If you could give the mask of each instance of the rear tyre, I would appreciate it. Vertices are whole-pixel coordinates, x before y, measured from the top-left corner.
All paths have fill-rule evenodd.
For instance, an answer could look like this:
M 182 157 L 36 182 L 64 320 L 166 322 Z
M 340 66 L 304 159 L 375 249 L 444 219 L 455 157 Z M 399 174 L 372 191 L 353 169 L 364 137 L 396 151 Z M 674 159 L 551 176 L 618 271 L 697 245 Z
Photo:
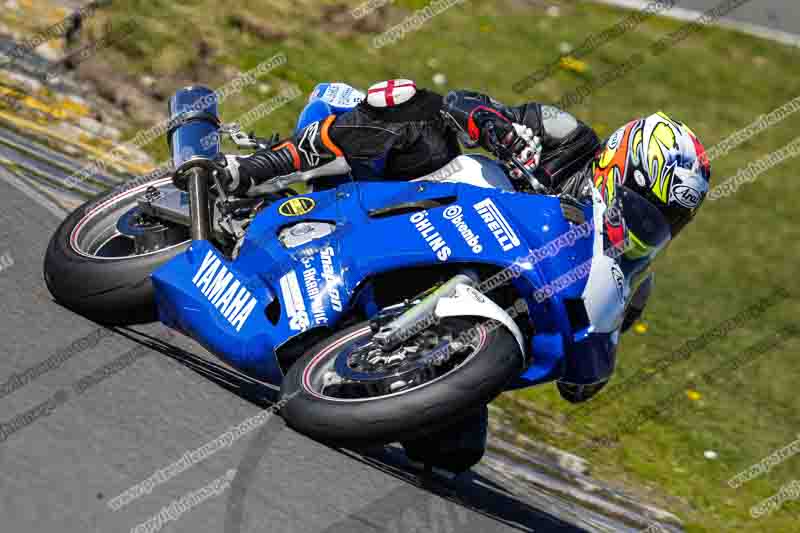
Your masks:
M 48 288 L 56 301 L 68 308 L 95 321 L 110 325 L 123 325 L 154 321 L 157 317 L 150 275 L 158 268 L 187 248 L 190 242 L 187 229 L 174 226 L 166 226 L 157 222 L 145 223 L 135 218 L 137 199 L 151 187 L 160 188 L 170 185 L 171 178 L 154 178 L 140 177 L 117 187 L 85 203 L 63 221 L 51 239 L 44 259 L 44 278 Z M 143 250 L 129 234 L 121 233 L 118 224 L 121 218 L 126 221 L 125 228 L 135 232 L 158 232 L 159 245 Z
M 342 331 L 320 343 L 291 367 L 282 384 L 281 397 L 284 401 L 282 414 L 292 428 L 311 437 L 337 445 L 353 447 L 365 447 L 400 441 L 410 441 L 441 430 L 455 423 L 495 398 L 522 369 L 522 356 L 513 335 L 495 322 L 480 322 L 474 318 L 446 318 L 438 324 L 452 330 L 451 340 L 467 330 L 475 333 L 453 360 L 440 365 L 440 375 L 434 375 L 427 381 L 412 382 L 405 388 L 395 389 L 391 382 L 388 388 L 397 392 L 373 392 L 381 389 L 374 376 L 360 368 L 361 382 L 330 385 L 349 373 L 350 358 L 369 345 L 373 335 L 368 323 L 364 322 Z M 385 374 L 391 379 L 401 374 L 402 367 Z

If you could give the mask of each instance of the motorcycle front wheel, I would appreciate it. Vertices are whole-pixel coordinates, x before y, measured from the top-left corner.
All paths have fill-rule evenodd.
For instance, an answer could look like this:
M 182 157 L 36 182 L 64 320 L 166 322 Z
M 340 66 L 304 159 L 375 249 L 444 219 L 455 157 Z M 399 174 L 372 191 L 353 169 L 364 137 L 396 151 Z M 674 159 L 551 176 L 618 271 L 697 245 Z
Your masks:
M 422 334 L 406 340 L 401 346 L 387 353 L 371 342 L 374 333 L 368 322 L 364 322 L 339 332 L 317 345 L 295 363 L 284 378 L 281 391 L 281 413 L 292 428 L 315 439 L 342 446 L 363 447 L 410 440 L 439 432 L 493 400 L 523 368 L 523 357 L 514 336 L 498 323 L 475 317 L 455 317 L 444 319 Z

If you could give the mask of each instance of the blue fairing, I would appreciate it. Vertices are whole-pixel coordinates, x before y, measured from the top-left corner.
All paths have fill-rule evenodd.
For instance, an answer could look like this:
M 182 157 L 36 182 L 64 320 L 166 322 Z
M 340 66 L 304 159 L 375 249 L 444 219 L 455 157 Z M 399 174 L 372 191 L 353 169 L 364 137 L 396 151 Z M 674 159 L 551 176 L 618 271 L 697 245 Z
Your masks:
M 299 211 L 288 209 L 279 201 L 260 212 L 250 226 L 237 259 L 228 262 L 208 241 L 195 241 L 186 253 L 181 254 L 153 274 L 160 317 L 166 324 L 186 332 L 232 365 L 261 379 L 279 386 L 282 376 L 274 350 L 303 331 L 317 327 L 336 328 L 339 319 L 354 307 L 369 316 L 377 310 L 364 289 L 372 275 L 409 267 L 451 263 L 481 263 L 507 267 L 533 249 L 546 245 L 574 226 L 564 219 L 559 198 L 513 193 L 453 183 L 351 183 L 326 191 L 305 195 Z M 559 377 L 565 371 L 564 358 L 579 342 L 563 305 L 563 298 L 580 298 L 586 279 L 581 279 L 539 304 L 533 296 L 534 291 L 590 258 L 592 238 L 582 238 L 557 254 L 525 268 L 512 283 L 528 303 L 535 333 L 529 341 L 533 363 L 512 387 L 525 386 Z M 281 229 L 302 221 L 331 222 L 336 229 L 327 236 L 289 250 L 276 237 Z M 433 198 L 445 204 L 425 211 L 401 211 L 391 216 L 369 216 L 370 211 Z M 477 237 L 477 242 L 464 237 L 464 225 Z M 462 214 L 461 232 L 452 219 Z

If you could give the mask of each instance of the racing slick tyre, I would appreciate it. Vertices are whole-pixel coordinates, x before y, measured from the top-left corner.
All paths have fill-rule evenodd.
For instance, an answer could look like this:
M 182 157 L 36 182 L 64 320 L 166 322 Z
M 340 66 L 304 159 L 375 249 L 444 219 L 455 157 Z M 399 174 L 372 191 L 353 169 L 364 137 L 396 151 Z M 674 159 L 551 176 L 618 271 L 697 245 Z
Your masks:
M 44 278 L 50 292 L 56 301 L 68 308 L 95 321 L 109 325 L 124 325 L 157 320 L 153 289 L 150 279 L 151 273 L 187 248 L 190 243 L 188 229 L 144 219 L 138 211 L 137 200 L 152 187 L 156 189 L 172 184 L 170 178 L 139 177 L 110 190 L 83 204 L 63 221 L 51 239 L 44 260 Z
M 523 368 L 523 356 L 513 335 L 498 323 L 475 317 L 453 317 L 444 319 L 421 334 L 403 341 L 401 346 L 388 353 L 383 352 L 371 341 L 374 334 L 369 323 L 363 322 L 341 331 L 318 344 L 292 366 L 283 380 L 281 391 L 281 413 L 290 427 L 315 439 L 339 446 L 366 447 L 401 441 L 409 441 L 442 431 L 450 425 L 457 423 L 494 399 Z

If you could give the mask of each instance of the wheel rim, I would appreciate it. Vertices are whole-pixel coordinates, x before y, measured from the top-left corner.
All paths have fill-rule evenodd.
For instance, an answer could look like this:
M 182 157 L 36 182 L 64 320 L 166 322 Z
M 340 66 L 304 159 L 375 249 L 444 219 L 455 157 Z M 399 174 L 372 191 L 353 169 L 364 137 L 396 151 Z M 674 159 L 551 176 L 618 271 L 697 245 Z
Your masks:
M 168 245 L 151 250 L 137 251 L 137 244 L 132 233 L 124 233 L 120 230 L 118 222 L 126 217 L 133 217 L 135 213 L 138 197 L 151 187 L 158 188 L 171 184 L 171 178 L 165 178 L 143 184 L 110 197 L 86 212 L 70 232 L 69 243 L 74 252 L 82 256 L 97 260 L 115 260 L 146 256 L 178 247 L 189 241 L 188 235 L 179 237 L 177 231 Z M 128 223 L 124 227 L 147 232 L 146 224 Z
M 412 359 L 396 360 L 393 365 L 376 366 L 371 369 L 352 365 L 353 359 L 359 350 L 368 352 L 373 333 L 369 326 L 358 329 L 324 348 L 314 356 L 304 370 L 302 377 L 302 387 L 307 393 L 322 399 L 339 402 L 360 402 L 378 400 L 401 395 L 430 385 L 452 374 L 482 350 L 489 335 L 484 324 L 477 324 L 465 329 L 475 333 L 469 338 L 443 338 L 443 342 L 437 342 L 435 346 Z M 433 366 L 432 360 L 435 355 L 442 355 L 442 346 L 450 346 L 450 353 L 445 361 Z M 396 350 L 383 357 L 390 358 L 396 357 Z M 452 345 L 453 339 L 461 343 L 461 347 Z M 403 344 L 404 348 L 416 339 L 410 339 Z

